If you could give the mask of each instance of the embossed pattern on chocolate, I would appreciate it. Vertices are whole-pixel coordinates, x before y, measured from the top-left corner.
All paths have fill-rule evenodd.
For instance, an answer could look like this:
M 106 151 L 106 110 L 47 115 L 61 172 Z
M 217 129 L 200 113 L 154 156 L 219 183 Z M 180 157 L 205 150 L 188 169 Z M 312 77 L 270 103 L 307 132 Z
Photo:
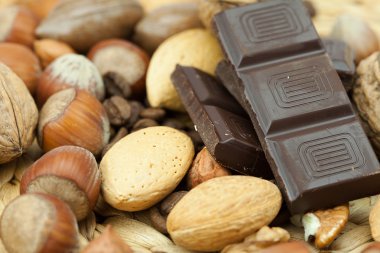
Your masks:
M 314 209 L 329 207 L 362 197 L 379 193 L 376 181 L 380 179 L 380 165 L 357 118 L 344 88 L 302 4 L 300 0 L 272 0 L 224 11 L 214 18 L 217 34 L 237 78 L 231 76 L 230 80 L 238 79 L 238 83 L 226 85 L 247 111 L 255 128 L 277 182 L 292 213 L 300 213 Z M 228 64 L 221 64 L 222 68 L 228 68 Z M 224 80 L 230 79 L 221 74 Z

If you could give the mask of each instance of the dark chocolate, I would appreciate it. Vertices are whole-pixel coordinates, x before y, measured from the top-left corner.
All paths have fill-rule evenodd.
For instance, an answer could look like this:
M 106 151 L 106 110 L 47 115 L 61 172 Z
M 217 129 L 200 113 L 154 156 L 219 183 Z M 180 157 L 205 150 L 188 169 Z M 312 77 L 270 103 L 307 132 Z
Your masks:
M 226 167 L 247 175 L 253 175 L 263 177 L 270 177 L 271 173 L 262 148 L 247 114 L 236 101 L 220 83 L 210 75 L 204 72 L 191 67 L 177 66 L 172 75 L 172 80 L 182 101 L 203 141 L 211 155 L 215 158 L 217 162 Z
M 355 72 L 356 72 L 355 61 L 355 56 L 354 52 L 349 45 L 344 42 L 340 40 L 332 39 L 322 39 L 323 43 L 328 54 L 333 63 L 333 65 L 339 76 L 347 92 L 349 92 L 353 88 Z
M 214 21 L 218 37 L 239 81 L 234 89 L 238 91 L 237 99 L 244 103 L 266 155 L 268 161 L 289 209 L 293 213 L 301 213 L 311 210 L 329 207 L 347 202 L 351 200 L 380 193 L 377 183 L 380 179 L 380 166 L 373 150 L 354 112 L 351 104 L 337 73 L 333 67 L 301 1 L 297 0 L 273 0 L 227 10 L 215 16 Z

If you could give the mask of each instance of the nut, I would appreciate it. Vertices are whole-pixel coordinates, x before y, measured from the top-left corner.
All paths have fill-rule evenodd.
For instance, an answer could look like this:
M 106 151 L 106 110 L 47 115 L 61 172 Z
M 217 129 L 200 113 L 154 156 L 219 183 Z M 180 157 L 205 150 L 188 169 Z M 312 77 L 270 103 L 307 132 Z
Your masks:
M 380 244 L 379 242 L 375 242 L 373 243 L 372 243 L 361 252 L 362 253 L 380 253 Z
M 355 52 L 355 58 L 356 62 L 359 62 L 373 53 L 379 50 L 379 42 L 377 37 L 375 33 L 371 28 L 365 21 L 358 17 L 346 14 L 338 17 L 334 25 L 330 34 L 330 37 L 342 40 L 348 44 Z
M 174 192 L 167 196 L 161 203 L 159 207 L 159 209 L 160 213 L 166 216 L 168 216 L 171 211 L 174 207 L 188 192 L 186 191 L 177 191 L 179 192 Z
M 149 250 L 155 246 L 173 245 L 173 242 L 168 238 L 151 227 L 139 221 L 123 216 L 114 216 L 114 217 L 107 218 L 103 225 L 111 225 L 114 231 L 121 237 L 123 241 L 127 243 L 132 249 L 136 246 L 144 248 Z M 105 229 L 101 229 L 100 228 L 101 232 Z M 140 252 L 139 250 L 135 252 Z
M 38 79 L 41 73 L 41 70 L 38 58 L 36 56 L 30 49 L 22 45 L 14 43 L 0 43 L 0 61 L 6 65 L 14 71 L 23 81 L 32 95 L 34 94 L 38 83 Z
M 118 39 L 112 39 L 98 42 L 90 51 L 88 55 L 89 59 L 93 61 L 101 73 L 107 80 L 106 84 L 108 93 L 112 95 L 118 95 L 126 97 L 130 96 L 130 93 L 135 96 L 142 97 L 145 91 L 145 77 L 149 62 L 149 56 L 141 49 L 137 46 L 127 41 Z
M 376 204 L 373 206 L 370 212 L 369 218 L 369 222 L 372 236 L 375 241 L 380 241 L 380 200 L 377 200 Z
M 289 233 L 285 230 L 281 228 L 277 227 L 270 228 L 267 226 L 265 226 L 253 234 L 245 238 L 243 242 L 226 246 L 222 251 L 222 253 L 228 253 L 251 252 L 256 252 L 260 250 L 282 242 L 287 242 L 290 238 Z
M 72 146 L 62 146 L 54 149 L 45 154 L 30 167 L 24 174 L 21 181 L 21 194 L 25 193 L 40 192 L 56 196 L 65 202 L 70 206 L 78 220 L 84 219 L 95 206 L 99 195 L 101 179 L 96 160 L 92 153 L 83 148 Z
M 37 125 L 38 117 L 38 111 L 33 99 L 22 80 L 6 66 L 0 62 L 0 98 L 0 112 L 1 116 L 0 127 L 0 148 L 0 164 L 8 162 L 23 154 L 27 148 L 31 145 L 35 137 L 34 132 Z
M 125 125 L 131 116 L 131 107 L 127 100 L 122 97 L 118 96 L 112 96 L 111 98 L 107 99 L 103 102 L 103 105 L 107 113 L 110 123 L 115 126 L 120 126 Z
M 84 91 L 71 88 L 59 92 L 51 96 L 44 105 L 41 110 L 38 128 L 38 140 L 41 147 L 46 152 L 59 146 L 70 145 L 80 146 L 90 151 L 95 155 L 99 154 L 108 142 L 110 134 L 109 130 L 110 126 L 105 110 L 99 101 L 92 95 Z
M 178 3 L 176 4 L 166 5 L 160 8 L 156 9 L 149 13 L 136 25 L 133 39 L 149 53 L 153 53 L 164 40 L 177 33 L 193 28 L 198 28 L 202 27 L 202 24 L 198 17 L 198 7 L 196 3 Z
M 81 220 L 78 224 L 80 234 L 87 240 L 90 241 L 94 239 L 96 228 L 96 217 L 94 213 L 95 212 L 90 212 L 85 219 Z
M 359 113 L 365 124 L 366 128 L 366 132 L 373 145 L 375 150 L 377 154 L 380 154 L 380 104 L 378 98 L 380 94 L 379 87 L 380 89 L 380 77 L 379 73 L 380 69 L 380 52 L 376 52 L 369 57 L 361 61 L 357 69 L 357 73 L 359 77 L 357 80 L 357 85 L 354 86 L 353 94 L 353 98 L 356 104 Z
M 189 137 L 185 134 L 177 130 L 167 127 L 158 126 L 143 129 L 130 134 L 119 141 L 107 152 L 101 161 L 100 166 L 102 174 L 102 190 L 105 200 L 116 209 L 128 211 L 138 211 L 150 208 L 161 200 L 174 190 L 186 173 L 191 163 L 194 153 L 193 145 Z
M 132 249 L 114 232 L 111 226 L 112 225 L 108 225 L 100 236 L 91 242 L 82 252 L 83 253 L 101 253 L 105 252 L 114 253 L 133 253 Z
M 149 13 L 159 8 L 159 7 L 163 7 L 167 5 L 175 4 L 179 2 L 184 3 L 198 3 L 199 0 L 158 0 L 139 0 L 139 2 L 142 6 L 144 10 L 145 13 Z
M 267 248 L 260 251 L 260 253 L 281 253 L 285 252 L 298 253 L 312 253 L 312 252 L 309 247 L 309 246 L 302 242 L 293 241 L 291 242 L 277 244 L 273 246 Z
M 208 151 L 205 146 L 197 155 L 193 162 L 191 167 L 188 172 L 186 182 L 187 180 L 187 188 L 191 189 L 200 184 L 210 179 L 217 177 L 231 175 L 231 172 L 227 169 L 218 164 Z
M 18 3 L 26 6 L 35 13 L 36 16 L 41 20 L 45 19 L 51 11 L 57 4 L 60 0 L 22 0 Z
M 273 183 L 259 178 L 243 176 L 225 176 L 211 179 L 199 185 L 186 194 L 174 207 L 168 216 L 167 227 L 169 233 L 175 244 L 192 250 L 207 251 L 217 251 L 222 249 L 229 244 L 236 243 L 268 224 L 275 218 L 281 207 L 281 194 L 278 188 Z
M 176 64 L 196 67 L 210 74 L 214 74 L 217 63 L 223 58 L 222 51 L 216 39 L 211 33 L 204 29 L 192 29 L 177 34 L 164 41 L 154 53 L 148 68 L 146 84 L 148 101 L 152 107 L 163 107 L 169 109 L 180 111 L 184 111 L 184 108 L 170 78 L 171 73 L 174 71 Z
M 34 33 L 38 23 L 36 16 L 28 8 L 21 6 L 11 6 L 0 9 L 0 21 L 1 25 L 0 30 L 0 41 L 5 42 L 12 42 L 22 44 L 26 46 L 31 47 L 35 38 Z
M 78 235 L 78 229 L 74 214 L 65 203 L 53 196 L 44 194 L 26 194 L 20 196 L 11 202 L 5 209 L 1 217 L 0 224 L 0 234 L 5 247 L 9 253 L 26 253 L 49 252 L 61 253 L 70 252 L 77 252 L 79 246 Z
M 40 60 L 41 62 L 42 67 L 45 68 L 56 59 L 66 54 L 72 54 L 76 52 L 67 44 L 63 42 L 51 39 L 40 39 L 42 40 L 38 40 L 34 41 L 33 47 L 36 54 Z
M 257 2 L 257 0 L 201 0 L 203 1 L 199 1 L 199 16 L 202 22 L 205 27 L 211 30 L 212 28 L 212 20 L 214 16 L 215 15 L 220 12 L 227 9 L 235 7 Z
M 131 32 L 134 26 L 142 15 L 142 9 L 136 0 L 67 0 L 65 1 L 60 1 L 50 14 L 40 25 L 36 31 L 37 35 L 42 38 L 49 38 L 61 40 L 67 43 L 79 52 L 85 52 L 96 43 L 104 39 L 122 37 L 127 37 Z
M 68 54 L 62 56 L 57 59 L 46 68 L 39 79 L 39 83 L 37 88 L 36 97 L 37 102 L 40 107 L 43 105 L 50 96 L 57 92 L 67 88 L 72 87 L 88 91 L 100 100 L 104 99 L 105 93 L 105 88 L 101 76 L 93 63 L 83 56 L 75 54 Z
M 319 210 L 315 212 L 305 214 L 302 218 L 302 222 L 305 229 L 305 241 L 307 241 L 311 235 L 315 237 L 314 245 L 319 249 L 324 248 L 331 244 L 344 228 L 348 220 L 349 212 L 348 203 L 347 205 L 343 205 L 330 209 L 323 210 Z

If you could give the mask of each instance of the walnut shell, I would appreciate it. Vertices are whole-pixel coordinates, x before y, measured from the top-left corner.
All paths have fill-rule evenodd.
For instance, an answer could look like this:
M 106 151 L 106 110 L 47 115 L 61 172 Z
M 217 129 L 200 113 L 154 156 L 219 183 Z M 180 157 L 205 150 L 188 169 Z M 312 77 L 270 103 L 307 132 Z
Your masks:
M 0 113 L 1 117 L 0 124 L 0 164 L 10 161 L 22 155 L 22 154 L 32 143 L 35 136 L 34 131 L 36 127 L 38 119 L 38 113 L 36 105 L 25 84 L 13 71 L 4 64 L 0 63 Z

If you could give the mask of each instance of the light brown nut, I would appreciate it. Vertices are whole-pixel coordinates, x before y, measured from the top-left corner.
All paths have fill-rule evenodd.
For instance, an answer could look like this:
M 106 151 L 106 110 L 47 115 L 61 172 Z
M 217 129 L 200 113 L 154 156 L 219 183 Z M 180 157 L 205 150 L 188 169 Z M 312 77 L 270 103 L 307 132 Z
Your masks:
M 324 248 L 330 245 L 340 233 L 343 229 L 348 221 L 349 211 L 348 205 L 342 205 L 331 209 L 321 210 L 316 211 L 312 213 L 305 214 L 302 218 L 302 222 L 304 226 L 305 230 L 305 240 L 307 241 L 311 235 L 315 237 L 314 245 L 319 249 Z
M 87 246 L 83 251 L 80 252 L 84 253 L 102 253 L 106 252 L 111 253 L 134 253 L 130 247 L 115 233 L 110 225 L 108 225 L 104 231 L 99 237 L 94 240 L 89 244 Z
M 210 179 L 217 177 L 231 175 L 230 171 L 219 164 L 218 164 L 208 151 L 205 146 L 197 155 L 193 162 L 191 167 L 188 172 L 186 180 L 188 189 L 191 189 L 204 182 Z
M 135 0 L 67 0 L 60 1 L 50 14 L 38 27 L 36 31 L 37 35 L 42 38 L 49 38 L 61 40 L 67 43 L 79 52 L 85 52 L 96 43 L 104 39 L 122 37 L 128 36 L 135 24 L 142 17 L 142 9 Z
M 34 41 L 33 47 L 36 54 L 40 60 L 42 67 L 45 68 L 56 59 L 63 55 L 75 53 L 74 49 L 73 49 L 67 44 L 63 42 L 57 40 L 49 39 L 40 39 L 42 40 L 38 40 Z
M 199 185 L 186 194 L 175 206 L 169 214 L 167 222 L 167 228 L 171 237 L 176 244 L 191 250 L 208 251 L 216 251 L 221 249 L 230 244 L 238 242 L 268 224 L 274 219 L 281 207 L 281 195 L 279 189 L 273 183 L 259 178 L 244 176 L 226 176 L 214 178 Z
M 100 164 L 103 180 L 102 189 L 105 200 L 112 206 L 118 209 L 128 211 L 137 211 L 149 208 L 161 200 L 174 190 L 186 173 L 192 161 L 194 154 L 194 149 L 190 138 L 185 134 L 175 129 L 167 127 L 158 126 L 143 129 L 130 134 L 119 141 L 105 154 Z
M 362 19 L 358 17 L 351 15 L 346 14 L 338 17 L 333 27 L 329 37 L 339 39 L 345 42 L 354 50 L 355 54 L 355 58 L 356 62 L 360 62 L 363 59 L 367 57 L 379 49 L 379 41 L 376 34 L 368 24 Z
M 199 3 L 199 16 L 202 22 L 205 27 L 211 30 L 212 28 L 212 20 L 214 16 L 215 15 L 220 12 L 227 9 L 251 3 L 254 3 L 258 1 L 256 0 L 200 0 Z
M 11 6 L 0 9 L 0 21 L 1 25 L 0 30 L 0 42 L 10 42 L 22 44 L 26 46 L 31 47 L 35 38 L 34 32 L 38 24 L 37 18 L 32 11 L 27 8 L 23 6 L 18 6 L 14 5 L 16 6 Z
M 188 29 L 203 27 L 198 17 L 198 7 L 196 3 L 179 3 L 164 6 L 155 10 L 148 14 L 136 25 L 133 40 L 144 48 L 148 53 L 153 53 L 164 40 L 175 34 Z
M 120 236 L 123 241 L 129 245 L 132 249 L 137 246 L 143 248 L 150 250 L 152 247 L 166 245 L 173 245 L 173 242 L 168 238 L 153 228 L 139 221 L 122 216 L 116 216 L 107 219 L 104 223 L 104 225 L 111 225 L 115 232 Z M 101 233 L 105 228 L 99 227 Z
M 222 51 L 219 44 L 216 39 L 211 33 L 204 29 L 192 29 L 177 34 L 164 41 L 155 52 L 152 57 L 151 62 L 148 68 L 146 83 L 148 101 L 152 107 L 162 107 L 174 110 L 184 111 L 184 108 L 178 95 L 171 81 L 170 76 L 177 64 L 196 67 L 208 73 L 213 74 L 217 64 L 223 57 Z
M 6 65 L 14 71 L 23 81 L 32 95 L 34 95 L 38 83 L 38 79 L 41 73 L 41 70 L 38 58 L 30 49 L 25 46 L 19 44 L 13 43 L 0 43 L 0 61 Z M 22 59 L 22 61 L 19 60 Z
M 111 95 L 116 95 L 123 96 L 126 98 L 131 95 L 135 97 L 142 97 L 145 93 L 145 81 L 146 73 L 149 63 L 149 57 L 144 50 L 143 50 L 138 46 L 125 40 L 117 39 L 108 39 L 100 42 L 93 46 L 88 54 L 89 59 L 96 65 L 106 82 L 107 93 Z
M 367 197 L 348 202 L 350 203 L 349 204 L 350 212 L 349 221 L 358 225 L 364 225 L 369 223 L 369 218 L 370 212 L 373 207 L 376 203 L 380 196 L 378 195 L 374 195 L 376 196 Z
M 200 1 L 198 0 L 139 0 L 139 2 L 143 8 L 145 13 L 149 14 L 151 12 L 157 9 L 158 8 L 163 7 L 167 5 L 181 3 L 197 3 Z
M 288 232 L 282 228 L 276 227 L 269 228 L 268 226 L 263 226 L 260 230 L 249 236 L 245 238 L 243 242 L 226 246 L 222 251 L 222 253 L 228 253 L 251 252 L 255 252 L 260 250 L 271 246 L 278 243 L 286 242 L 291 238 Z
M 343 252 L 349 252 L 366 243 L 372 241 L 371 233 L 370 228 L 367 224 L 362 226 L 357 226 L 357 227 L 346 232 L 341 235 L 331 244 L 330 248 L 332 251 Z
M 373 206 L 370 212 L 369 219 L 369 224 L 371 229 L 371 233 L 374 240 L 376 241 L 380 241 L 380 200 L 377 200 L 376 204 Z
M 22 80 L 9 68 L 0 62 L 0 98 L 0 113 L 1 117 L 0 126 L 0 164 L 8 162 L 23 154 L 32 143 L 34 139 L 35 135 L 34 131 L 37 125 L 38 117 L 38 113 L 36 105 L 31 95 Z

